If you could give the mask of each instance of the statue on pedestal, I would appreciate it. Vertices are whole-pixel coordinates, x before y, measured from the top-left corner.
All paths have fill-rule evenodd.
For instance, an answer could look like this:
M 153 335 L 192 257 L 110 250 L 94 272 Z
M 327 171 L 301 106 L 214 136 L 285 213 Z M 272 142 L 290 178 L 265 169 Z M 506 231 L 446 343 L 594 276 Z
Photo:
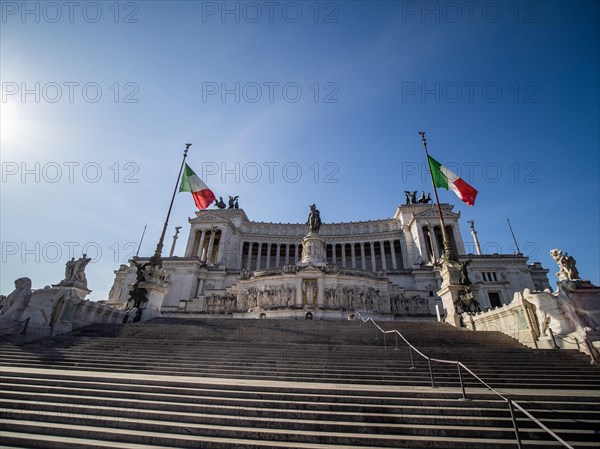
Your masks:
M 83 287 L 87 289 L 87 279 L 85 273 L 85 269 L 87 265 L 91 260 L 91 258 L 88 258 L 86 254 L 82 254 L 84 256 L 77 260 L 74 259 L 74 257 L 66 263 L 65 270 L 65 279 L 58 285 L 67 285 L 65 284 L 73 285 L 73 283 L 77 283 L 82 285 Z
M 310 233 L 318 234 L 320 228 L 322 223 L 320 217 L 320 213 L 315 204 L 310 206 L 310 211 L 308 216 L 307 225 L 309 225 L 309 229 Z

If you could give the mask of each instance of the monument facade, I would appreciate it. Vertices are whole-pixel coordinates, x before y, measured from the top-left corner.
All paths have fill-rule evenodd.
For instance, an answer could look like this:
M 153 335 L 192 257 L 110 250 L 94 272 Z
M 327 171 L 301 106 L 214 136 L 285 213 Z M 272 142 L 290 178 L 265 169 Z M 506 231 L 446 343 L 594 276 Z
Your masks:
M 242 208 L 218 208 L 195 212 L 197 216 L 189 219 L 190 228 L 184 257 L 163 257 L 166 291 L 160 310 L 163 315 L 228 315 L 242 317 L 303 317 L 310 313 L 313 318 L 346 318 L 355 311 L 365 311 L 384 319 L 405 316 L 436 316 L 436 307 L 443 314 L 439 292 L 442 287 L 441 260 L 443 249 L 442 233 L 436 206 L 424 200 L 400 205 L 392 218 L 355 222 L 330 223 L 322 222 L 319 210 L 312 204 L 306 223 L 272 223 L 251 221 Z M 549 287 L 546 270 L 538 263 L 529 264 L 524 255 L 466 255 L 459 225 L 460 214 L 453 211 L 452 205 L 442 203 L 441 208 L 450 245 L 460 261 L 469 261 L 468 268 L 474 298 L 481 309 L 490 309 L 511 302 L 514 292 L 526 289 L 541 291 Z M 136 265 L 147 263 L 148 259 L 137 258 L 116 271 L 108 303 L 118 307 L 127 307 L 131 288 L 136 283 Z

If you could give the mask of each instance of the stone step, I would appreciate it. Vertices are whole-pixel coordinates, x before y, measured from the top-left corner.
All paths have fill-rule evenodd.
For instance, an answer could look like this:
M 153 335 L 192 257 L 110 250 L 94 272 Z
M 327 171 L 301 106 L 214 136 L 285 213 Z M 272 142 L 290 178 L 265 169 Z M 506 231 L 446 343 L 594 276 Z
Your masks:
M 91 398 L 84 396 L 70 396 L 68 403 L 59 396 L 42 394 L 37 396 L 33 395 L 27 400 L 21 399 L 0 399 L 0 407 L 6 410 L 16 409 L 22 411 L 27 410 L 29 419 L 50 412 L 58 413 L 66 416 L 89 413 L 116 418 L 147 419 L 169 421 L 180 423 L 197 422 L 212 424 L 224 424 L 232 422 L 238 425 L 286 426 L 286 428 L 324 427 L 332 427 L 347 431 L 349 427 L 354 426 L 375 428 L 378 434 L 384 431 L 392 433 L 408 424 L 434 426 L 437 430 L 447 426 L 459 427 L 467 425 L 470 429 L 477 431 L 492 427 L 512 429 L 512 423 L 507 409 L 502 410 L 477 407 L 473 403 L 470 408 L 433 407 L 397 407 L 384 413 L 367 412 L 360 404 L 346 406 L 348 410 L 336 411 L 319 403 L 319 409 L 312 404 L 308 409 L 270 408 L 258 402 L 253 403 L 249 406 L 201 404 L 187 405 L 182 403 L 158 401 L 132 401 Z M 552 418 L 533 410 L 535 415 L 561 434 L 571 434 L 576 428 L 578 432 L 594 433 L 600 424 L 600 416 L 581 418 L 566 417 Z M 519 419 L 522 428 L 532 425 L 524 419 Z M 443 409 L 445 416 L 438 416 Z M 3 415 L 10 417 L 10 412 Z
M 318 371 L 325 369 L 331 372 L 372 372 L 376 363 L 377 372 L 384 368 L 391 370 L 404 370 L 410 368 L 410 358 L 407 353 L 404 357 L 395 351 L 390 354 L 395 360 L 388 360 L 378 363 L 376 359 L 372 360 L 364 360 L 360 363 L 353 364 L 349 358 L 336 358 L 334 354 L 327 360 L 311 359 L 296 359 L 286 354 L 277 354 L 272 351 L 267 359 L 258 355 L 253 358 L 240 358 L 224 350 L 218 357 L 204 356 L 197 354 L 189 354 L 177 361 L 176 365 L 182 367 L 188 366 L 251 367 L 270 368 L 278 366 L 285 366 L 296 371 L 299 367 L 307 371 Z M 130 355 L 124 354 L 116 356 L 96 354 L 92 352 L 52 351 L 32 353 L 3 351 L 4 361 L 34 361 L 46 363 L 63 362 L 87 362 L 124 363 L 136 366 L 153 365 L 151 366 L 172 365 L 172 357 L 178 355 L 173 353 L 170 357 L 158 352 L 154 355 Z M 507 374 L 516 374 L 520 376 L 531 376 L 552 378 L 559 377 L 576 379 L 584 377 L 600 380 L 600 373 L 597 368 L 589 366 L 567 368 L 563 365 L 559 368 L 546 364 L 524 363 L 509 367 L 499 367 L 474 361 L 466 361 L 467 366 L 480 370 L 492 370 L 500 375 Z M 438 372 L 456 372 L 456 366 L 451 364 L 442 364 L 434 360 L 432 363 Z M 413 361 L 416 367 L 427 365 L 424 359 L 417 359 Z
M 331 372 L 317 373 L 310 371 L 303 372 L 296 369 L 287 369 L 271 367 L 255 367 L 251 369 L 241 367 L 233 368 L 212 368 L 208 367 L 184 368 L 174 365 L 161 369 L 161 365 L 150 367 L 141 366 L 137 364 L 131 365 L 117 361 L 107 364 L 94 363 L 82 361 L 78 362 L 60 361 L 49 363 L 35 361 L 11 361 L 12 366 L 50 366 L 70 369 L 74 371 L 84 371 L 90 369 L 97 371 L 112 372 L 125 372 L 154 373 L 164 375 L 194 375 L 221 377 L 236 377 L 242 379 L 262 378 L 275 380 L 298 381 L 304 381 L 362 383 L 378 383 L 392 385 L 418 385 L 425 386 L 431 384 L 430 373 L 423 368 L 419 370 L 407 371 L 408 375 L 395 369 L 387 373 L 381 371 L 374 371 L 370 373 L 342 372 Z M 574 389 L 583 388 L 598 389 L 599 385 L 594 377 L 588 378 L 584 376 L 558 376 L 549 378 L 518 372 L 504 375 L 496 379 L 497 373 L 477 370 L 482 378 L 497 387 L 518 385 L 522 387 L 533 388 L 551 388 Z M 437 386 L 459 386 L 458 375 L 455 368 L 449 369 L 434 367 L 434 378 Z M 470 376 L 463 372 L 464 383 L 468 387 L 476 387 L 481 385 Z
M 190 320 L 162 319 L 122 326 L 93 325 L 66 336 L 18 346 L 2 343 L 3 356 L 0 374 L 0 400 L 2 444 L 8 447 L 51 448 L 115 447 L 226 448 L 376 448 L 500 449 L 516 447 L 513 423 L 506 402 L 462 371 L 469 400 L 462 401 L 456 365 L 432 362 L 437 388 L 431 388 L 428 363 L 416 356 L 413 370 L 407 346 L 394 350 L 395 338 L 390 334 L 385 348 L 381 334 L 377 340 L 372 324 L 295 320 Z M 441 323 L 389 323 L 384 326 L 397 326 L 410 341 L 431 357 L 461 360 L 489 384 L 499 388 L 577 448 L 597 447 L 597 432 L 600 427 L 600 370 L 579 354 L 568 351 L 537 351 L 524 347 L 503 335 L 459 331 Z M 516 411 L 524 447 L 563 447 L 533 422 Z
M 339 447 L 379 447 L 398 448 L 409 447 L 413 448 L 442 447 L 450 449 L 483 448 L 515 448 L 514 433 L 501 429 L 490 429 L 494 435 L 505 435 L 507 438 L 451 435 L 422 435 L 419 428 L 407 425 L 408 434 L 372 434 L 368 428 L 367 433 L 323 432 L 309 430 L 269 429 L 253 427 L 205 425 L 186 423 L 184 427 L 177 423 L 172 424 L 161 421 L 119 419 L 116 427 L 109 427 L 115 420 L 110 417 L 72 415 L 64 418 L 48 413 L 44 417 L 46 422 L 37 422 L 22 418 L 4 417 L 0 426 L 4 438 L 5 432 L 53 435 L 73 438 L 98 439 L 138 444 L 162 445 L 177 448 L 197 448 L 200 443 L 202 448 L 233 447 L 269 447 L 275 442 L 282 443 L 286 447 L 307 447 L 324 442 Z M 557 442 L 534 438 L 541 435 L 533 431 L 534 440 L 523 438 L 525 447 L 563 447 Z M 596 446 L 589 443 L 577 441 L 571 444 L 575 447 L 588 449 Z M 465 427 L 465 433 L 469 434 L 474 433 Z M 455 434 L 462 433 L 458 429 Z

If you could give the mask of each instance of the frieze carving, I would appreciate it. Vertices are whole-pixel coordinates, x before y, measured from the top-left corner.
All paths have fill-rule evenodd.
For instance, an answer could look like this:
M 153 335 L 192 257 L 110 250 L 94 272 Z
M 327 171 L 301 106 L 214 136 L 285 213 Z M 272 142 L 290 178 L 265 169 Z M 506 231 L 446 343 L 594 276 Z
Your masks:
M 410 299 L 405 297 L 402 293 L 390 297 L 390 309 L 392 313 L 400 315 L 430 315 L 431 313 L 428 300 L 420 296 L 412 296 Z
M 325 272 L 328 273 L 338 273 L 340 270 L 338 265 L 336 264 L 326 264 L 325 268 Z
M 285 264 L 282 269 L 282 271 L 283 273 L 294 274 L 298 271 L 298 267 L 294 264 Z

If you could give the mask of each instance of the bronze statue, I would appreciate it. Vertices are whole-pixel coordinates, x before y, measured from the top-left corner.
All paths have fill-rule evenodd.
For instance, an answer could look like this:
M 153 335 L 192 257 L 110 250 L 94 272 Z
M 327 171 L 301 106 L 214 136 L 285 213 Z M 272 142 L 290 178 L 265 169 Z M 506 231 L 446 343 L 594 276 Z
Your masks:
M 405 204 L 426 204 L 430 202 L 432 202 L 431 195 L 430 193 L 425 194 L 424 190 L 421 195 L 417 200 L 417 191 L 404 191 L 405 195 Z
M 136 284 L 138 284 L 145 281 L 145 268 L 150 265 L 150 263 L 146 263 L 142 264 L 134 260 L 132 260 L 133 265 L 136 267 Z
M 459 298 L 453 303 L 456 307 L 459 314 L 466 313 L 471 314 L 471 315 L 481 311 L 480 304 L 475 298 L 473 293 L 470 287 L 466 285 L 464 290 L 459 294 Z
M 469 278 L 468 273 L 467 267 L 472 263 L 471 259 L 468 260 L 462 263 L 460 263 L 460 273 L 459 284 L 467 286 L 472 284 Z
M 417 191 L 405 191 L 406 199 L 406 204 L 414 204 L 418 203 L 417 196 L 416 198 Z
M 320 228 L 322 223 L 320 217 L 320 213 L 315 204 L 310 206 L 310 211 L 308 216 L 307 225 L 309 225 L 309 229 L 310 233 L 318 234 Z
M 430 193 L 426 193 L 428 194 L 426 196 L 424 191 L 422 191 L 422 195 L 421 196 L 418 200 L 417 202 L 421 204 L 426 204 L 432 201 L 431 198 Z
M 239 196 L 234 196 L 236 197 L 230 196 L 229 197 L 229 201 L 228 201 L 230 209 L 235 207 L 235 204 Z
M 217 208 L 221 209 L 225 209 L 226 208 L 226 204 L 224 202 L 222 197 L 220 195 L 219 200 L 215 200 L 215 204 L 214 204 Z

